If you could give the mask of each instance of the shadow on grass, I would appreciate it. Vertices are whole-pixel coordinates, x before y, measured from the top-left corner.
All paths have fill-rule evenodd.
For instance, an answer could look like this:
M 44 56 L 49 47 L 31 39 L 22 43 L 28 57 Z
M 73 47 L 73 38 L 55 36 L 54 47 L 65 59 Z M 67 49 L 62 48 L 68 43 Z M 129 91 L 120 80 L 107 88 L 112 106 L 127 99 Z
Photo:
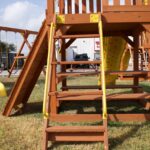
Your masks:
M 115 138 L 110 138 L 109 140 L 109 144 L 110 150 L 116 149 L 116 147 L 122 144 L 122 143 L 130 138 L 135 135 L 137 131 L 145 125 L 148 123 L 143 123 L 139 125 L 133 125 L 125 124 L 127 125 L 122 124 L 118 125 L 113 125 L 113 127 L 124 127 L 122 126 L 126 127 L 130 127 L 131 128 L 130 131 L 126 132 L 126 133 L 119 136 Z M 111 124 L 110 126 L 112 126 Z

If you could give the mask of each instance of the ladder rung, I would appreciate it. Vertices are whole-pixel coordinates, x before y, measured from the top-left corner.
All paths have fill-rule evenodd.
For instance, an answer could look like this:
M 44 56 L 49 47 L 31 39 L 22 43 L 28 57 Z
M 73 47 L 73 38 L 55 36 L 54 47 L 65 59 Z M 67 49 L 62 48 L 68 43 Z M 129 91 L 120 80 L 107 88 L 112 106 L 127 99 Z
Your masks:
M 28 57 L 24 56 L 16 56 L 15 59 L 26 59 Z
M 101 87 L 97 85 L 97 86 L 86 85 L 84 86 L 71 86 L 61 87 L 64 89 L 101 89 Z M 105 87 L 108 89 L 119 89 L 132 88 L 143 88 L 141 86 L 129 85 L 112 85 Z
M 98 38 L 99 36 L 99 34 L 78 34 L 80 35 L 76 34 L 78 35 L 64 35 L 58 36 L 54 36 L 55 39 L 65 39 L 78 38 Z
M 125 100 L 123 101 L 134 100 L 132 101 L 136 100 L 140 100 L 145 99 L 149 100 L 150 98 L 150 94 L 148 93 L 130 93 L 126 94 L 111 94 L 106 96 L 107 98 L 107 100 L 116 100 L 120 101 Z M 74 96 L 62 97 L 58 97 L 57 100 L 60 101 L 76 101 L 89 100 L 93 101 L 97 100 L 101 100 L 102 99 L 102 95 L 90 95 L 86 94 L 88 95 L 80 95 Z
M 146 76 L 150 71 L 107 71 L 104 73 L 111 75 L 131 75 L 144 76 L 142 75 Z M 62 72 L 57 74 L 57 77 L 68 76 L 73 76 L 88 75 L 93 75 L 100 74 L 100 73 L 98 70 L 97 72 L 93 71 L 94 72 L 90 71 L 92 72 Z
M 64 61 L 56 62 L 52 62 L 52 64 L 66 65 L 70 65 L 69 64 L 71 65 L 76 64 L 90 64 L 88 65 L 93 64 L 100 64 L 101 63 L 100 59 L 99 61 Z
M 57 95 L 58 97 L 65 96 L 74 96 L 87 95 L 102 95 L 102 91 L 100 90 L 90 91 L 92 90 L 88 91 L 87 90 L 85 91 L 68 91 L 54 92 L 49 92 L 50 97 L 52 95 Z

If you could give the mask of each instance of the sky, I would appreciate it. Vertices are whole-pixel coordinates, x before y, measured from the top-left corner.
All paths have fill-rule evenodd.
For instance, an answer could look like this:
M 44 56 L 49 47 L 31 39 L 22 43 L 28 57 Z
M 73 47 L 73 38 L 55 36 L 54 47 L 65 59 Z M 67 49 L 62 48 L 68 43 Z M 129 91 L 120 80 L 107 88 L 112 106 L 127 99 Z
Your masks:
M 4 26 L 18 28 L 31 30 L 36 31 L 38 31 L 45 17 L 45 13 L 46 5 L 47 0 L 0 0 L 0 26 Z M 20 47 L 23 40 L 22 36 L 18 33 L 8 32 L 0 31 L 0 41 L 6 42 L 8 43 L 12 43 L 16 46 L 17 50 L 18 51 Z M 36 37 L 34 35 L 30 35 L 30 36 L 28 39 L 30 43 L 31 45 Z M 29 50 L 26 45 L 25 46 L 22 52 L 23 53 L 26 55 L 28 54 Z
M 8 26 L 12 27 L 28 29 L 37 31 L 40 28 L 41 24 L 45 17 L 46 1 L 47 0 L 1 0 L 0 7 L 0 26 Z

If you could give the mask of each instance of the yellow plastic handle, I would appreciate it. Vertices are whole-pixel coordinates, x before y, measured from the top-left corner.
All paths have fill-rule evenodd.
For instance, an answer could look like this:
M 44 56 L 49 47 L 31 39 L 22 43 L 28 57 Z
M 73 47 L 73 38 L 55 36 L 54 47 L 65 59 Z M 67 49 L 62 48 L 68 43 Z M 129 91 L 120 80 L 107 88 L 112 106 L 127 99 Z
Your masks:
M 98 24 L 99 31 L 100 37 L 100 45 L 101 59 L 101 75 L 102 89 L 103 93 L 102 97 L 103 109 L 103 119 L 107 119 L 107 110 L 106 95 L 106 85 L 105 72 L 104 55 L 103 39 L 103 34 L 102 27 L 103 29 L 102 25 L 102 21 L 100 20 Z
M 49 91 L 48 85 L 48 83 L 49 85 L 48 80 L 50 76 L 51 65 L 50 62 L 51 64 L 50 60 L 51 48 L 52 43 L 53 45 L 52 41 L 53 37 L 52 38 L 53 33 L 53 29 L 55 28 L 53 21 L 51 24 L 50 31 L 50 38 L 48 44 L 48 49 L 47 64 L 46 76 L 45 83 L 44 93 L 43 106 L 43 111 L 44 119 L 48 118 L 48 113 L 46 109 L 48 97 L 48 91 L 49 93 L 48 89 Z

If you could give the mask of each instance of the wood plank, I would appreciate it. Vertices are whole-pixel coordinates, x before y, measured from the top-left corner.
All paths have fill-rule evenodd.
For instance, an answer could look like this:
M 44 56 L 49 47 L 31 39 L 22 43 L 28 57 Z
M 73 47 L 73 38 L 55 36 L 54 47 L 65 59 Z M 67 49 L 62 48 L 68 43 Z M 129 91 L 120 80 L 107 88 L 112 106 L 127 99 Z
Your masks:
M 75 133 L 80 132 L 78 133 L 83 132 L 81 133 L 88 132 L 86 133 L 93 132 L 104 132 L 105 130 L 104 126 L 52 126 L 47 128 L 46 127 L 46 132 L 52 132 L 50 133 L 54 132 L 52 133 L 59 132 L 59 133 L 62 132 L 60 133 L 68 132 L 72 133 L 77 132 Z
M 150 94 L 148 93 L 130 93 L 126 94 L 111 94 L 106 96 L 107 100 L 116 100 L 120 101 L 125 100 L 125 101 L 127 100 L 131 101 L 134 100 L 138 101 L 136 100 L 148 99 L 149 101 L 150 97 Z M 100 100 L 102 99 L 102 95 L 88 95 L 88 92 L 87 95 L 80 95 L 63 97 L 64 96 L 57 97 L 57 100 L 60 101 L 84 101 L 89 100 L 91 101 Z
M 133 0 L 135 1 L 134 4 L 137 5 L 141 5 L 139 6 L 143 5 L 143 0 Z
M 75 14 L 79 14 L 79 0 L 75 0 Z
M 72 0 L 68 0 L 68 14 L 72 14 Z
M 120 0 L 113 0 L 114 3 L 113 3 L 116 7 L 116 5 L 120 5 Z
M 86 13 L 86 4 L 87 6 L 86 0 L 82 0 L 82 13 Z
M 104 140 L 104 136 L 100 133 L 90 133 L 92 132 L 88 133 L 84 133 L 80 132 L 82 133 L 54 133 L 48 134 L 49 138 L 50 141 L 61 142 L 103 142 Z
M 136 6 L 129 5 L 127 6 L 104 6 L 103 8 L 104 12 L 125 12 L 123 13 L 132 12 L 139 12 L 137 13 L 142 12 L 150 12 L 150 6 L 142 6 L 134 5 Z
M 109 5 L 108 1 L 110 0 L 103 0 L 103 6 L 108 6 Z
M 109 13 L 104 11 L 103 15 L 102 15 L 103 17 L 102 18 L 103 22 L 108 24 L 109 23 L 149 23 L 150 21 L 150 11 L 145 13 L 147 14 L 146 16 L 144 11 L 142 12 L 131 12 L 133 11 L 129 12 L 122 12 L 116 13 L 115 11 L 113 12 L 109 12 Z M 72 14 L 69 14 L 65 15 L 65 22 L 64 24 L 70 25 L 74 24 L 74 25 L 78 24 L 82 25 L 80 24 L 88 24 L 86 23 L 91 24 L 89 23 L 93 24 L 90 21 L 90 14 L 78 14 L 70 15 Z M 111 17 L 114 16 L 116 17 Z
M 53 92 L 49 92 L 49 95 L 57 95 L 59 97 L 74 96 L 89 95 L 87 96 L 94 95 L 102 95 L 102 91 L 100 90 L 89 90 L 91 91 L 85 90 L 87 91 L 67 91 Z
M 97 0 L 97 12 L 101 12 L 101 0 Z
M 89 6 L 90 4 L 89 9 L 90 7 L 90 13 L 94 13 L 94 9 L 93 0 L 90 0 Z
M 76 34 L 72 35 L 64 35 L 58 36 L 54 36 L 55 39 L 68 39 L 81 38 L 95 38 L 99 37 L 99 34 Z
M 64 14 L 65 13 L 64 9 L 65 11 L 65 5 L 64 0 L 59 0 L 59 12 L 60 14 Z
M 125 0 L 125 5 L 131 5 L 131 0 Z
M 26 59 L 28 57 L 26 56 L 17 56 L 13 58 L 17 59 Z
M 52 64 L 66 65 L 73 64 L 71 65 L 76 64 L 100 64 L 102 62 L 100 61 L 61 61 L 57 62 L 53 62 Z
M 101 89 L 101 87 L 97 85 L 98 86 L 87 85 L 85 86 L 67 86 L 62 88 L 69 89 Z M 133 88 L 143 88 L 141 86 L 127 85 L 112 85 L 105 87 L 108 89 L 120 89 Z
M 48 30 L 47 27 L 47 23 L 45 20 L 38 34 L 31 51 L 30 52 L 26 61 L 26 62 L 23 67 L 22 71 L 17 80 L 9 96 L 9 98 L 4 110 L 3 115 L 8 116 L 10 116 L 12 109 L 19 103 L 21 103 L 26 104 L 30 95 L 43 68 L 46 62 L 45 56 L 46 58 L 47 54 L 47 44 L 48 46 L 47 39 L 47 34 Z
M 146 77 L 148 75 L 149 71 L 107 71 L 104 73 L 111 75 L 133 75 L 134 78 L 134 75 L 138 76 L 142 76 Z M 65 72 L 57 73 L 57 77 L 63 77 L 67 76 L 65 77 L 70 76 L 82 76 L 86 75 L 84 76 L 95 75 L 100 74 L 100 72 L 98 71 L 92 71 L 90 72 Z
M 52 121 L 61 122 L 85 122 L 94 121 L 98 121 L 102 120 L 102 115 L 98 114 L 59 114 L 57 115 L 51 115 L 50 118 Z M 128 113 L 126 114 L 108 114 L 108 120 L 112 121 L 125 122 L 131 122 L 129 121 L 133 122 L 142 121 L 140 122 L 150 121 L 150 115 L 149 113 L 145 114 L 138 113 L 134 114 L 132 113 Z

